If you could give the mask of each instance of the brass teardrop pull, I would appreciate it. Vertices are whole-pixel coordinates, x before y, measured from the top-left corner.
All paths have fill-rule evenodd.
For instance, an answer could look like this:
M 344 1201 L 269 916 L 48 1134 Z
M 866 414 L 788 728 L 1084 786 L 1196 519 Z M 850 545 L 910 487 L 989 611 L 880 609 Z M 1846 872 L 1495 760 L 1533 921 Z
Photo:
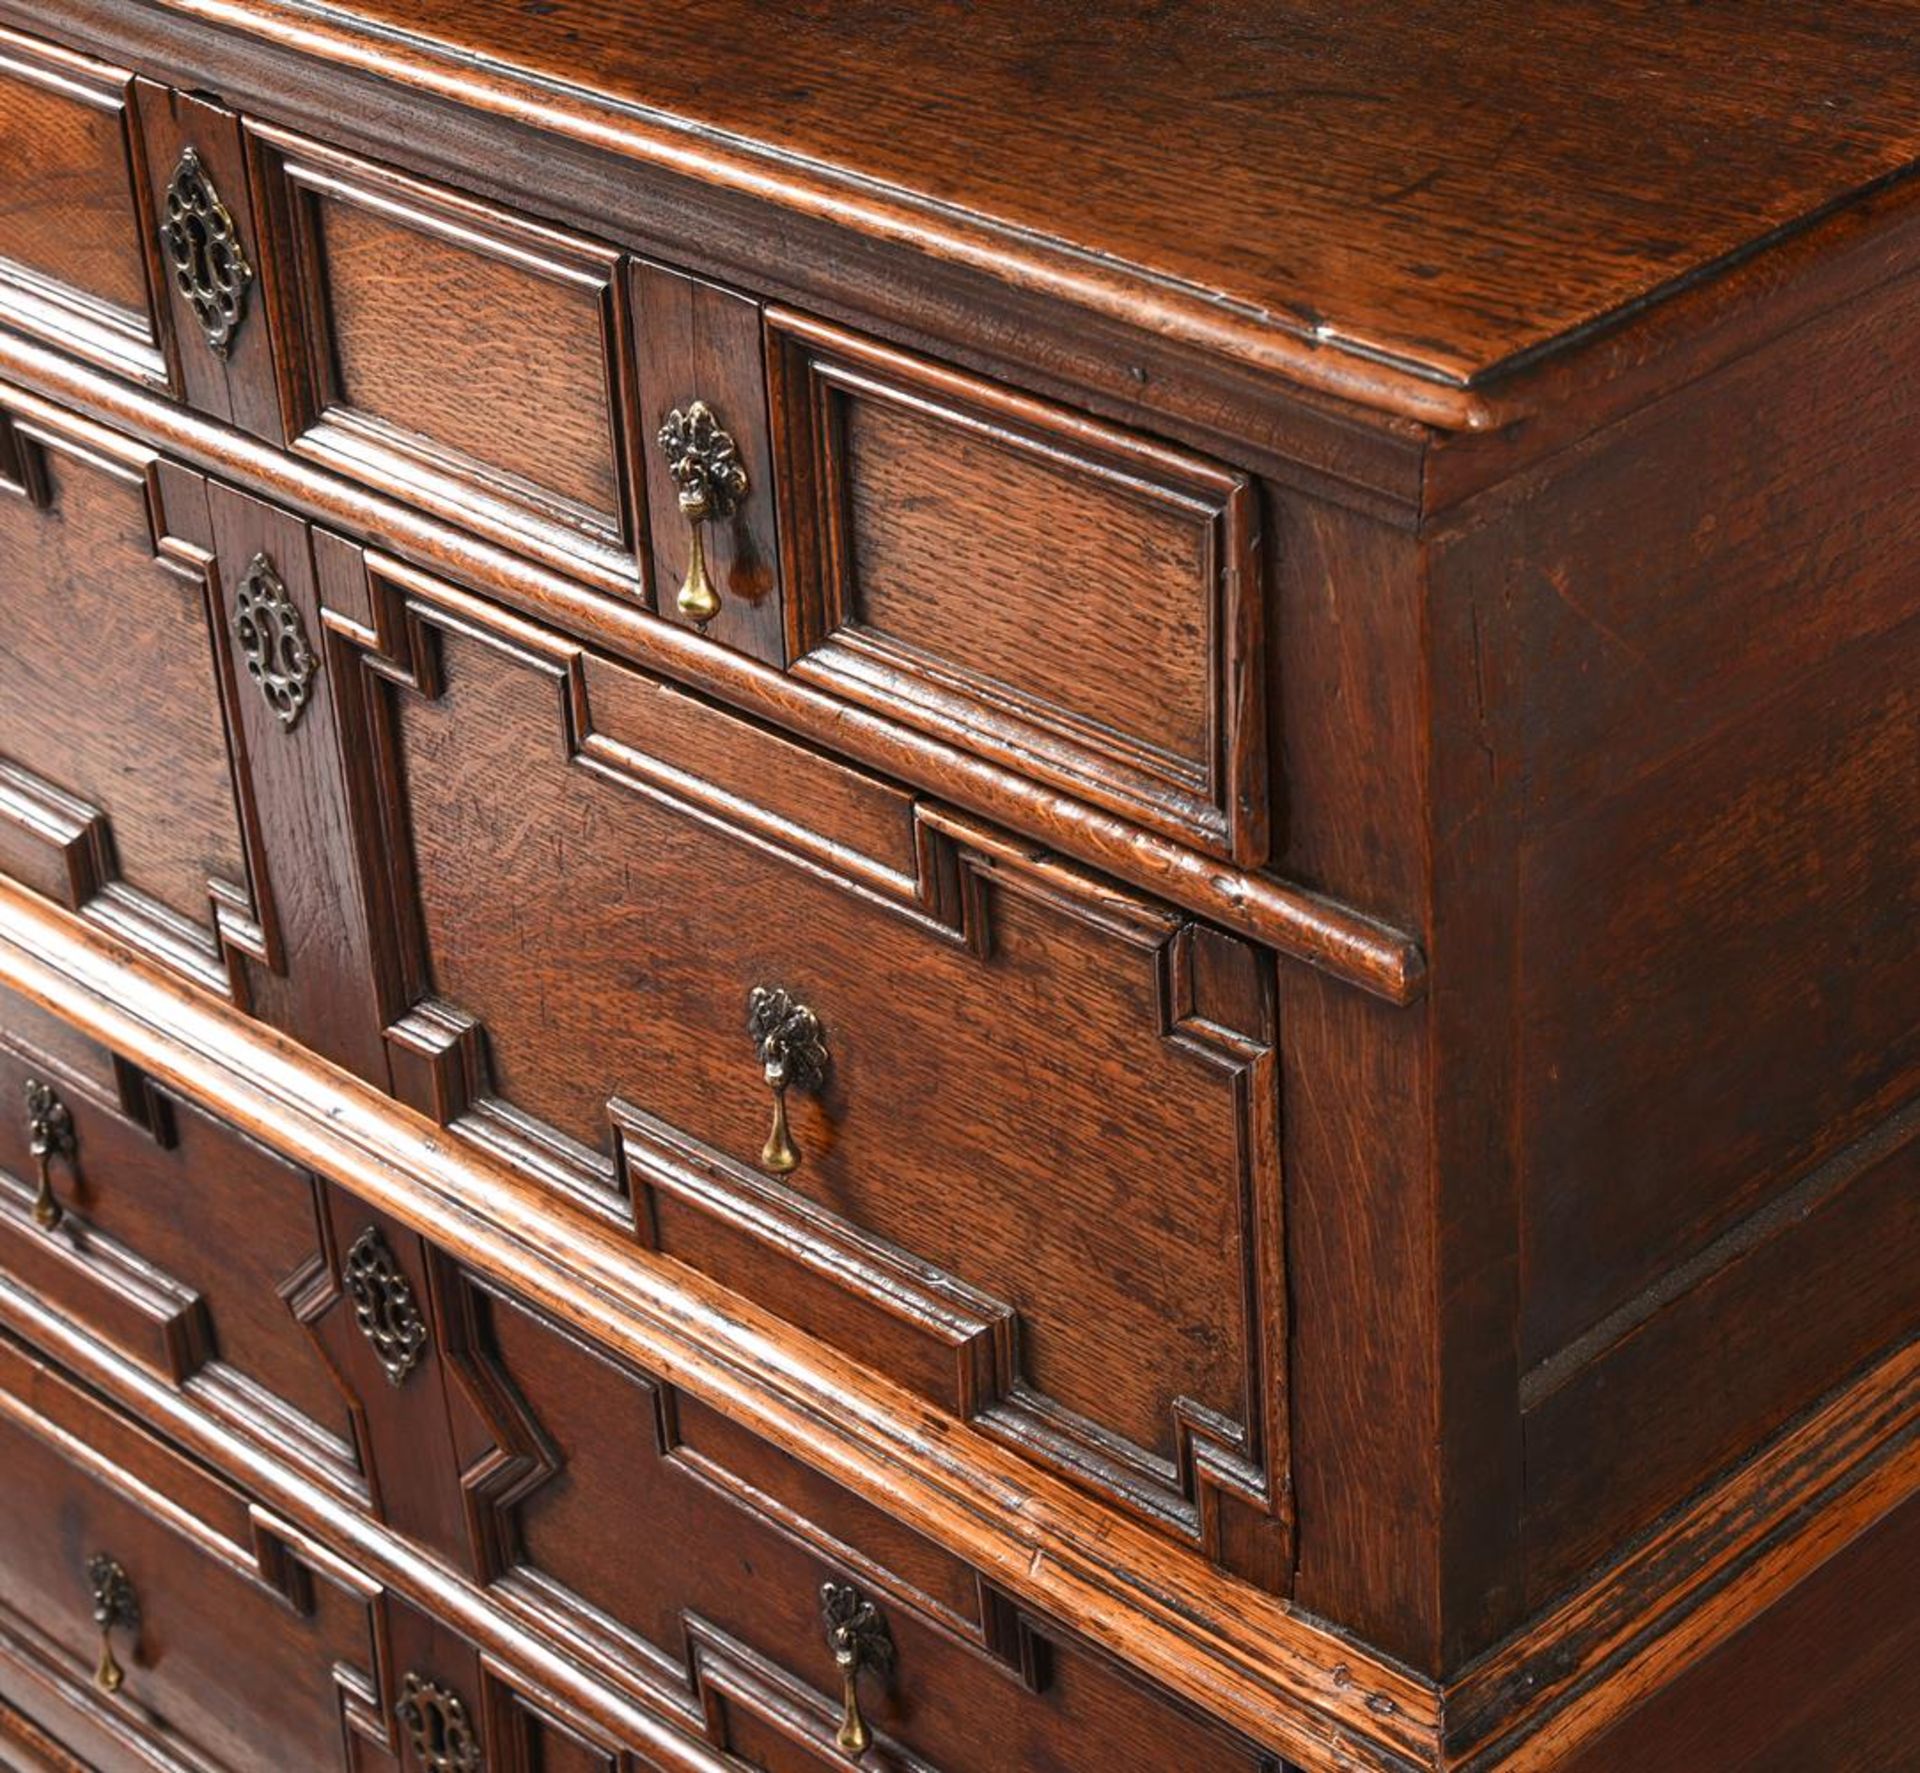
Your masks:
M 754 988 L 749 996 L 748 1027 L 773 1098 L 772 1125 L 761 1154 L 761 1165 L 776 1176 L 792 1172 L 801 1160 L 790 1134 L 786 1098 L 790 1088 L 816 1094 L 823 1085 L 830 1060 L 824 1028 L 816 1014 L 781 988 L 762 986 Z
M 52 1168 L 55 1158 L 73 1160 L 77 1147 L 70 1111 L 52 1087 L 37 1079 L 28 1079 L 25 1088 L 30 1153 L 36 1165 L 36 1191 L 32 1209 L 35 1222 L 47 1231 L 58 1227 L 64 1216 L 64 1208 L 53 1193 Z
M 127 1573 L 117 1561 L 105 1553 L 96 1553 L 87 1561 L 86 1572 L 92 1603 L 92 1617 L 100 1638 L 99 1656 L 93 1680 L 101 1692 L 116 1693 L 124 1683 L 124 1674 L 113 1653 L 112 1634 L 116 1629 L 131 1631 L 138 1627 L 140 1612 L 137 1597 Z
M 720 612 L 720 597 L 708 571 L 704 538 L 705 526 L 710 519 L 726 520 L 733 515 L 748 488 L 748 476 L 734 440 L 704 401 L 694 400 L 684 409 L 671 410 L 657 435 L 678 493 L 679 508 L 690 527 L 688 565 L 675 603 L 681 615 L 702 627 Z
M 891 1670 L 895 1650 L 885 1619 L 871 1602 L 849 1585 L 828 1581 L 822 1585 L 821 1596 L 828 1645 L 842 1678 L 842 1716 L 835 1743 L 850 1758 L 858 1759 L 872 1744 L 872 1734 L 861 1709 L 858 1682 L 862 1673 L 870 1672 L 883 1677 Z

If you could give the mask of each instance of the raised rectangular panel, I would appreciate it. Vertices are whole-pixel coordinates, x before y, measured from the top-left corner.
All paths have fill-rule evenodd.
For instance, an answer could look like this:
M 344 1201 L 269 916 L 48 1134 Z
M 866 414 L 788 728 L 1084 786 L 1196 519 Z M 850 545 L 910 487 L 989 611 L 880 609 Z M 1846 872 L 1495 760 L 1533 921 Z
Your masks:
M 283 374 L 292 447 L 408 501 L 629 596 L 639 592 L 641 527 L 635 509 L 630 351 L 618 253 L 611 248 L 279 130 L 252 127 L 253 164 L 281 249 L 268 273 L 285 338 Z
M 371 1586 L 331 1558 L 312 1562 L 275 1534 L 238 1492 L 109 1410 L 12 1342 L 0 1343 L 0 1470 L 6 1473 L 7 1556 L 0 1568 L 0 1690 L 63 1732 L 73 1712 L 111 1737 L 126 1764 L 160 1767 L 350 1769 L 368 1764 L 350 1755 L 347 1719 L 372 1717 L 376 1733 L 382 1657 Z M 110 1654 L 118 1685 L 102 1691 L 103 1651 Z
M 337 1487 L 357 1491 L 362 1477 L 352 1403 L 310 1326 L 330 1311 L 345 1314 L 318 1180 L 194 1106 L 160 1091 L 136 1071 L 116 1062 L 108 1088 L 61 1065 L 37 1038 L 39 1027 L 11 995 L 0 995 L 0 1269 L 44 1301 L 177 1385 L 191 1385 L 229 1422 Z M 27 1091 L 32 1082 L 51 1087 L 67 1134 L 49 1159 L 46 1211 L 36 1214 L 37 1165 Z
M 0 190 L 0 319 L 151 386 L 168 384 L 168 369 L 154 317 L 144 172 L 136 148 L 131 75 L 126 71 L 0 28 L 0 164 L 7 172 Z
M 205 528 L 205 484 L 139 444 L 78 420 L 58 425 L 10 421 L 0 413 L 26 479 L 0 488 L 0 557 L 7 569 L 0 652 L 0 857 L 26 880 L 218 989 L 229 988 L 238 956 L 267 954 L 266 915 L 255 900 L 247 806 L 235 790 L 224 711 L 219 633 L 229 618 L 206 550 L 190 538 Z
M 1259 524 L 1252 484 L 1236 472 L 1194 455 L 779 310 L 769 316 L 777 458 L 781 466 L 793 670 L 837 692 L 1039 774 L 1156 829 L 1249 864 L 1265 859 L 1269 826 L 1260 634 Z

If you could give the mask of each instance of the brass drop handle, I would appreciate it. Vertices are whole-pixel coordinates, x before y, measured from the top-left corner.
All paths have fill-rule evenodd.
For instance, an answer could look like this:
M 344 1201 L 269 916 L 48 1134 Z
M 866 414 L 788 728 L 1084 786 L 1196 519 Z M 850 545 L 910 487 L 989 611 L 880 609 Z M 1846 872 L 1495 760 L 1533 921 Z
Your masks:
M 773 1098 L 772 1125 L 761 1154 L 761 1165 L 775 1175 L 785 1175 L 796 1168 L 801 1158 L 791 1139 L 787 1110 L 787 1094 L 790 1088 L 816 1094 L 823 1086 L 830 1060 L 824 1027 L 817 1015 L 785 990 L 761 985 L 749 994 L 748 1027 Z
M 680 614 L 702 627 L 720 612 L 720 598 L 708 572 L 704 540 L 705 524 L 711 519 L 726 520 L 732 516 L 748 490 L 748 476 L 734 440 L 704 401 L 697 399 L 670 412 L 657 435 L 677 491 L 679 508 L 690 529 L 688 564 L 676 601 Z
M 88 1559 L 86 1574 L 92 1600 L 92 1617 L 100 1637 L 99 1657 L 93 1680 L 101 1692 L 116 1693 L 124 1683 L 124 1674 L 112 1651 L 112 1635 L 115 1630 L 133 1631 L 138 1628 L 140 1613 L 137 1597 L 125 1569 L 109 1555 L 98 1552 Z
M 872 1744 L 872 1733 L 861 1711 L 858 1682 L 863 1671 L 884 1677 L 892 1668 L 895 1650 L 886 1622 L 875 1606 L 850 1585 L 829 1581 L 822 1585 L 821 1596 L 828 1645 L 842 1678 L 842 1718 L 836 1734 L 836 1745 L 851 1758 L 858 1759 Z
M 29 1149 L 36 1166 L 36 1191 L 32 1209 L 35 1222 L 47 1231 L 58 1227 L 64 1216 L 64 1209 L 52 1191 L 52 1166 L 56 1157 L 72 1161 L 77 1148 L 70 1111 L 51 1086 L 37 1079 L 29 1079 L 24 1087 L 29 1130 Z

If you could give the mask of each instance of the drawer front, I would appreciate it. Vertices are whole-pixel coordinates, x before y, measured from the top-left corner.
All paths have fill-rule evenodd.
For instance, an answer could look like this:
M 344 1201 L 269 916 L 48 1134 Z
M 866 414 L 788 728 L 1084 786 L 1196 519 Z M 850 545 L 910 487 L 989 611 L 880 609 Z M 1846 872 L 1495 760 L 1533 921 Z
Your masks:
M 1258 493 L 1248 477 L 1201 457 L 663 268 L 613 246 L 262 123 L 248 123 L 249 166 L 269 253 L 261 272 L 278 338 L 286 436 L 295 450 L 621 597 L 635 598 L 837 694 L 1048 782 L 1162 833 L 1246 865 L 1266 859 L 1269 826 Z
M 253 896 L 249 834 L 231 770 L 222 685 L 223 622 L 208 556 L 193 538 L 205 528 L 205 484 L 141 446 L 77 420 L 57 425 L 9 418 L 0 401 L 0 759 L 0 869 L 67 904 L 111 923 L 117 932 L 216 989 L 228 989 L 234 954 L 265 952 Z
M 1248 479 L 1202 459 L 787 313 L 768 317 L 795 671 L 837 692 L 1060 783 L 1071 792 L 1245 864 L 1264 860 L 1268 840 L 1256 497 Z
M 431 1326 L 425 1250 L 413 1233 L 262 1146 L 203 1108 L 159 1088 L 128 1063 L 11 993 L 0 997 L 0 1281 L 184 1390 L 227 1427 L 413 1540 L 458 1558 L 467 1540 L 448 1436 L 438 1340 Z
M 340 1284 L 322 1184 L 198 1108 L 159 1089 L 135 1070 L 10 994 L 0 993 L 0 1270 L 52 1307 L 178 1385 L 189 1385 L 208 1407 L 340 1488 L 357 1489 L 362 1481 L 351 1402 L 317 1336 L 315 1325 L 339 1304 Z
M 849 1764 L 844 1732 L 871 1732 L 868 1766 L 947 1769 L 1163 1767 L 1264 1770 L 1277 1764 L 1021 1614 L 968 1567 L 784 1454 L 648 1377 L 590 1349 L 533 1311 L 447 1263 L 439 1277 L 444 1311 L 459 1325 L 449 1357 L 476 1524 L 496 1593 L 567 1632 L 581 1657 L 643 1683 L 710 1743 L 755 1767 L 820 1773 Z
M 1284 1406 L 1273 1012 L 1267 966 L 1252 948 L 551 635 L 387 562 L 374 567 L 402 651 L 366 674 L 363 734 L 395 818 L 379 818 L 398 925 L 412 936 L 412 1013 L 390 1031 L 401 1092 L 603 1212 L 633 1215 L 643 1238 L 743 1291 L 1267 1582 L 1280 1561 Z M 749 1027 L 752 1003 L 812 1016 L 828 1059 L 817 1075 L 796 1039 L 783 1093 L 770 1088 L 769 1058 L 790 1039 L 776 1021 Z
M 0 29 L 0 164 L 7 172 L 0 195 L 0 319 L 143 382 L 166 386 L 167 366 L 154 316 L 143 165 L 135 148 L 133 85 L 129 73 Z
M 628 596 L 637 593 L 640 574 L 632 473 L 631 353 L 617 251 L 297 137 L 257 125 L 251 133 L 256 178 L 283 250 L 268 269 L 284 340 L 288 432 L 295 450 Z
M 97 1403 L 10 1341 L 0 1341 L 0 1472 L 5 1472 L 7 1520 L 0 1542 L 0 1696 L 101 1768 L 348 1768 L 348 1718 L 378 1718 L 375 1684 L 379 1650 L 369 1587 L 333 1561 L 302 1556 L 239 1495 Z

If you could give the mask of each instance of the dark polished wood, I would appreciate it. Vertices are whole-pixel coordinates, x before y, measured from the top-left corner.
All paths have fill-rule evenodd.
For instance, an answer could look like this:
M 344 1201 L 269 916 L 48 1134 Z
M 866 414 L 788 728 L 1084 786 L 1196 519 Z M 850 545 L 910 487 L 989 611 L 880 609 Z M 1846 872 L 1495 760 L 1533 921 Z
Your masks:
M 1916 1674 L 1915 1627 L 1903 1599 L 1920 1579 L 1920 1511 L 1911 1499 L 1894 1514 L 1840 1551 L 1780 1605 L 1760 1617 L 1684 1679 L 1652 1693 L 1594 1745 L 1565 1762 L 1571 1773 L 1612 1773 L 1623 1766 L 1650 1773 L 1679 1773 L 1718 1761 L 1764 1773 L 1786 1773 L 1811 1766 L 1898 1767 L 1913 1757 L 1913 1708 L 1920 1703 L 1920 1675 Z M 1862 1615 L 1887 1621 L 1865 1656 L 1843 1651 Z M 1756 1708 L 1752 1695 L 1768 1688 L 1787 1695 L 1777 1707 Z
M 0 836 L 13 869 L 77 908 L 81 905 L 191 970 L 225 981 L 241 950 L 264 953 L 267 937 L 253 893 L 246 808 L 235 791 L 222 707 L 217 581 L 189 529 L 205 484 L 139 444 L 80 425 L 56 430 L 8 420 L 17 478 L 0 496 L 10 601 L 0 656 L 7 684 L 0 719 L 5 789 Z M 156 749 L 167 759 L 164 771 L 150 768 Z
M 16 1520 L 0 1540 L 0 1755 L 38 1764 L 449 1769 L 1228 1766 L 1256 1773 L 1899 1765 L 1920 1753 L 1909 1653 L 1920 1458 L 1920 657 L 1915 15 L 1894 0 L 1642 19 L 1613 6 L 986 8 L 248 0 L 0 0 L 0 1369 Z
M 768 317 L 788 568 L 790 648 L 796 671 L 852 700 L 898 711 L 975 747 L 1017 757 L 1091 799 L 1249 864 L 1264 861 L 1268 844 L 1258 518 L 1254 488 L 1244 476 L 788 314 Z
M 1441 383 L 1483 375 L 1726 259 L 1907 167 L 1917 152 L 1909 12 L 1896 0 L 1830 7 L 1799 3 L 1769 19 L 1763 42 L 1737 9 L 1698 10 L 1673 29 L 1594 3 L 1557 7 L 1548 18 L 1493 0 L 1406 17 L 1398 7 L 1312 7 L 1279 17 L 1258 2 L 1115 8 L 1092 19 L 1038 20 L 1019 6 L 831 9 L 559 0 L 551 14 L 501 0 L 433 0 L 429 5 L 363 4 L 319 32 L 337 45 L 377 43 L 383 69 L 424 84 L 450 84 L 457 68 L 488 95 L 510 87 L 520 70 L 545 78 L 545 105 L 642 152 L 714 161 L 738 178 L 811 180 L 934 237 L 976 235 L 1009 257 L 1025 251 L 1065 282 L 1072 258 L 1090 283 L 1105 273 L 1141 306 L 1211 312 L 1225 335 L 1268 335 L 1334 358 L 1369 353 Z M 265 37 L 315 27 L 293 6 L 258 5 L 248 27 Z
M 840 1720 L 841 1680 L 821 1622 L 823 1587 L 850 1587 L 878 1610 L 893 1653 L 890 1667 L 869 1669 L 857 1695 L 880 1761 L 919 1756 L 934 1766 L 1112 1766 L 1162 1759 L 1178 1767 L 1271 1769 L 1271 1759 L 1184 1711 L 1142 1693 L 1101 1660 L 1052 1640 L 975 1571 L 716 1414 L 447 1265 L 439 1273 L 438 1302 L 467 1411 L 462 1464 L 480 1477 L 467 1490 L 477 1560 L 486 1580 L 545 1617 L 590 1656 L 622 1662 L 700 1719 L 715 1747 L 763 1766 L 829 1768 L 846 1762 L 833 1737 Z M 632 1510 L 650 1524 L 646 1539 L 628 1530 Z M 657 1556 L 658 1542 L 678 1548 L 672 1561 Z
M 188 91 L 142 79 L 136 83 L 142 145 L 146 156 L 146 206 L 135 222 L 146 239 L 159 241 L 157 266 L 181 389 L 196 408 L 271 442 L 283 441 L 285 430 L 274 386 L 275 359 L 260 287 L 264 255 L 253 221 L 239 119 L 228 107 Z M 208 237 L 196 270 L 191 258 L 184 268 L 167 244 L 165 229 L 176 187 L 190 155 L 201 182 L 199 209 L 212 207 L 214 215 L 198 214 L 184 225 Z M 214 341 L 192 292 L 205 289 L 211 251 L 227 272 L 222 337 Z
M 1145 1570 L 1173 1574 L 1151 1537 L 1114 1520 L 1087 1526 L 1044 1481 L 987 1442 L 818 1350 L 781 1344 L 753 1305 L 633 1255 L 622 1234 L 578 1223 L 560 1246 L 535 1186 L 480 1151 L 450 1147 L 430 1122 L 393 1114 L 368 1087 L 317 1069 L 233 1011 L 142 963 L 130 974 L 65 915 L 1 886 L 3 974 L 36 1004 L 114 1043 L 169 1084 L 223 1100 L 252 1131 L 309 1154 L 372 1206 L 404 1211 L 411 1226 L 518 1282 L 592 1347 L 673 1382 L 879 1502 L 934 1540 L 966 1544 L 985 1574 L 1186 1690 L 1196 1683 L 1253 1739 L 1277 1742 L 1300 1761 L 1369 1767 L 1550 1765 L 1758 1615 L 1911 1491 L 1920 1470 L 1920 1350 L 1910 1344 L 1835 1397 L 1445 1690 L 1428 1687 L 1283 1605 L 1255 1606 L 1243 1585 L 1192 1583 L 1178 1611 L 1125 1612 Z M 395 1580 L 418 1580 L 416 1561 L 364 1518 L 206 1417 L 197 1406 L 33 1297 L 0 1281 L 0 1320 L 48 1348 L 92 1383 L 261 1488 L 269 1499 Z M 523 1626 L 442 1585 L 433 1604 L 470 1634 L 528 1653 Z M 1817 1506 L 1821 1530 L 1799 1531 Z M 861 1414 L 844 1413 L 858 1383 Z
M 247 136 L 263 215 L 285 248 L 265 261 L 268 291 L 282 339 L 283 394 L 292 449 L 379 483 L 408 479 L 422 504 L 627 591 L 638 576 L 628 458 L 635 442 L 620 254 L 280 132 L 254 127 Z

